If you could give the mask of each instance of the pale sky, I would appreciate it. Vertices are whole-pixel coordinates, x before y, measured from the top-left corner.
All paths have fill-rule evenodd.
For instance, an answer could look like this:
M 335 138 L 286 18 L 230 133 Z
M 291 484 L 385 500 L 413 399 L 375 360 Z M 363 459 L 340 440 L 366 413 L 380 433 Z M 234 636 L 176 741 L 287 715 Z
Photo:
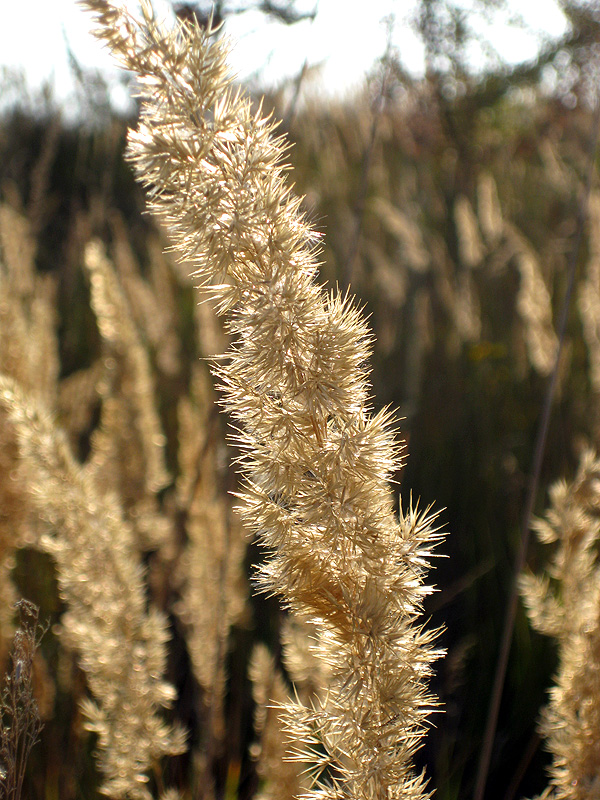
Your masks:
M 267 23 L 262 15 L 253 11 L 230 19 L 227 30 L 234 44 L 230 60 L 233 71 L 243 79 L 259 70 L 265 84 L 276 85 L 282 77 L 297 75 L 306 57 L 311 65 L 321 63 L 320 80 L 325 92 L 344 92 L 359 84 L 375 59 L 385 52 L 387 32 L 382 19 L 391 14 L 395 17 L 393 41 L 405 66 L 416 75 L 423 72 L 423 51 L 407 22 L 414 8 L 414 0 L 299 0 L 297 7 L 304 10 L 318 9 L 316 20 L 288 27 L 273 22 Z M 106 69 L 109 74 L 117 74 L 110 57 L 89 33 L 90 21 L 87 14 L 78 7 L 75 0 L 0 0 L 0 66 L 24 68 L 30 85 L 37 86 L 50 77 L 55 93 L 61 100 L 70 94 L 73 83 L 66 54 L 65 40 L 82 66 Z M 511 0 L 514 10 L 521 15 L 531 31 L 516 29 L 498 16 L 491 26 L 480 19 L 476 24 L 482 38 L 491 41 L 502 57 L 513 64 L 535 57 L 538 44 L 534 32 L 539 31 L 551 37 L 560 36 L 565 30 L 565 20 L 555 0 Z M 168 0 L 153 0 L 158 13 L 165 12 Z M 460 0 L 462 6 L 470 9 L 474 0 Z M 473 52 L 474 63 L 482 57 Z

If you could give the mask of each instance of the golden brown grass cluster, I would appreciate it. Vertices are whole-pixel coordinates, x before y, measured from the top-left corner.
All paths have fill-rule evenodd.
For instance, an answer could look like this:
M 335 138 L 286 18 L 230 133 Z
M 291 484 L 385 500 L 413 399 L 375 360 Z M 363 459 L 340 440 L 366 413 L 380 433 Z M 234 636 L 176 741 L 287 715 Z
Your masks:
M 429 688 L 438 634 L 422 622 L 430 558 L 441 537 L 430 509 L 397 506 L 392 487 L 404 465 L 393 413 L 373 410 L 370 368 L 374 339 L 349 292 L 328 291 L 319 284 L 320 241 L 301 210 L 319 197 L 297 197 L 288 181 L 284 142 L 272 121 L 231 83 L 225 42 L 193 21 L 165 27 L 146 2 L 138 18 L 111 0 L 81 0 L 96 19 L 96 33 L 137 80 L 140 122 L 129 134 L 128 156 L 163 233 L 152 229 L 141 248 L 119 214 L 97 207 L 78 215 L 69 245 L 85 277 L 94 337 L 84 365 L 63 377 L 54 278 L 35 271 L 36 246 L 51 138 L 40 162 L 27 214 L 11 194 L 0 206 L 0 661 L 8 667 L 0 743 L 0 797 L 21 798 L 26 764 L 49 704 L 72 703 L 68 743 L 46 743 L 47 767 L 30 781 L 40 796 L 76 798 L 87 753 L 94 752 L 99 792 L 116 800 L 252 797 L 268 800 L 418 800 L 431 794 L 415 759 L 436 701 Z M 428 357 L 438 348 L 456 365 L 463 355 L 483 370 L 511 350 L 522 380 L 547 378 L 557 358 L 553 297 L 563 263 L 544 258 L 500 201 L 497 181 L 485 170 L 447 205 L 433 192 L 431 205 L 452 230 L 453 248 L 425 225 L 417 200 L 421 175 L 404 176 L 396 184 L 380 165 L 380 191 L 354 211 L 340 199 L 333 235 L 355 243 L 338 249 L 337 274 L 373 291 L 379 357 L 396 359 L 398 325 L 404 325 L 405 408 L 411 414 L 421 400 Z M 560 665 L 541 726 L 553 759 L 547 793 L 554 800 L 593 800 L 600 790 L 598 688 L 598 462 L 589 453 L 573 483 L 555 487 L 547 520 L 536 525 L 542 541 L 556 547 L 548 574 L 520 581 L 534 628 L 557 639 Z M 230 734 L 238 665 L 230 657 L 231 630 L 236 624 L 247 634 L 249 611 L 245 573 L 248 540 L 262 545 L 255 582 L 261 592 L 277 597 L 283 610 L 269 650 L 262 642 L 247 644 L 254 716 L 251 748 L 254 786 L 246 791 L 234 757 L 220 773 Z M 312 149 L 323 195 L 344 192 L 338 179 L 372 134 L 367 119 L 346 110 L 303 133 L 305 148 Z M 599 200 L 593 194 L 586 276 L 578 296 L 585 352 L 567 353 L 586 362 L 595 394 L 600 384 Z M 39 630 L 33 606 L 15 630 L 13 606 L 32 552 L 57 587 L 48 662 L 37 652 Z M 488 301 L 508 274 L 509 344 L 493 340 Z M 549 181 L 563 187 L 565 167 L 547 147 L 542 154 Z M 215 404 L 227 411 L 233 433 L 226 447 Z M 57 757 L 77 763 L 64 781 L 56 771 Z M 381 140 L 392 139 L 393 115 L 381 121 Z M 234 455 L 237 483 L 227 466 Z

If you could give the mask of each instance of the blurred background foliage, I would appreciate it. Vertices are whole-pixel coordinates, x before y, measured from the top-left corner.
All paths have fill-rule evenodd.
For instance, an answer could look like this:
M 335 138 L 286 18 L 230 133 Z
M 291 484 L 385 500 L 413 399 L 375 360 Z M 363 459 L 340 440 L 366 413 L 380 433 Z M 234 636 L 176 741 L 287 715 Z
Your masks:
M 390 47 L 360 93 L 341 102 L 298 101 L 298 85 L 286 83 L 265 98 L 293 144 L 289 157 L 307 214 L 324 236 L 322 278 L 331 286 L 350 287 L 364 305 L 376 337 L 373 356 L 374 405 L 398 408 L 408 455 L 399 490 L 405 503 L 410 494 L 439 509 L 448 537 L 440 548 L 433 579 L 439 590 L 427 602 L 428 627 L 440 627 L 447 657 L 438 664 L 434 687 L 443 705 L 418 759 L 441 800 L 467 797 L 472 793 L 506 603 L 512 580 L 536 432 L 556 348 L 557 320 L 580 222 L 600 70 L 600 7 L 594 2 L 562 1 L 570 29 L 561 41 L 543 42 L 537 61 L 512 67 L 492 57 L 485 70 L 474 69 L 468 57 L 475 33 L 472 15 L 496 12 L 503 0 L 477 0 L 470 11 L 448 0 L 420 0 L 413 22 L 426 51 L 426 76 L 412 78 Z M 96 234 L 111 247 L 123 232 L 144 275 L 156 235 L 153 222 L 144 213 L 144 200 L 123 157 L 128 120 L 113 113 L 102 77 L 75 64 L 81 112 L 80 124 L 65 124 L 50 94 L 32 94 L 16 75 L 4 74 L 0 92 L 6 102 L 0 123 L 0 190 L 2 201 L 27 217 L 35 243 L 35 267 L 55 280 L 61 382 L 92 365 L 99 354 L 99 336 L 81 263 L 84 242 Z M 598 447 L 600 356 L 581 290 L 600 257 L 600 196 L 596 175 L 577 264 L 577 280 L 535 511 L 542 513 L 552 481 L 572 475 L 584 444 Z M 556 664 L 552 646 L 532 631 L 519 610 L 486 795 L 491 800 L 530 796 L 544 789 L 546 755 L 536 735 L 536 720 Z M 232 763 L 242 776 L 235 784 L 241 798 L 251 795 L 253 779 L 242 754 L 251 730 L 251 698 L 244 668 L 252 638 L 262 638 L 277 652 L 278 610 L 274 602 L 259 598 L 231 636 L 226 747 L 215 770 L 221 790 L 232 793 Z M 177 473 L 175 401 L 189 384 L 193 361 L 202 353 L 194 339 L 194 300 L 189 286 L 178 286 L 175 296 L 180 355 L 177 368 L 169 372 L 154 345 L 150 349 L 171 471 Z M 48 558 L 24 549 L 15 568 L 15 583 L 55 621 L 60 606 Z M 74 701 L 59 688 L 54 716 L 45 723 L 51 733 L 32 760 L 32 771 L 73 751 Z M 175 713 L 194 729 L 190 667 L 184 642 L 178 642 L 171 667 L 182 696 Z M 291 3 L 261 2 L 259 8 L 291 24 L 300 16 Z M 208 6 L 179 3 L 177 13 L 206 21 Z M 77 446 L 83 459 L 96 420 L 90 418 L 78 433 Z M 45 658 L 59 671 L 60 654 L 46 644 Z M 42 778 L 32 781 L 32 797 L 45 797 Z M 527 560 L 534 570 L 541 565 L 533 542 Z M 227 19 L 228 4 L 217 3 L 216 17 Z M 248 562 L 261 557 L 251 545 Z M 59 747 L 51 759 L 41 751 Z M 161 599 L 169 611 L 170 590 Z

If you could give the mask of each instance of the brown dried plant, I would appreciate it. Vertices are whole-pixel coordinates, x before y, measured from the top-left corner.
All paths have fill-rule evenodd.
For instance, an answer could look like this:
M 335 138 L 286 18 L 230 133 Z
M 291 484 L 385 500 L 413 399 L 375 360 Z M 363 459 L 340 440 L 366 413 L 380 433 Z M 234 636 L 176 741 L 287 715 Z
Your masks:
M 151 549 L 167 543 L 170 534 L 168 522 L 158 513 L 157 493 L 171 482 L 165 464 L 165 438 L 156 407 L 156 394 L 149 355 L 134 320 L 132 310 L 113 266 L 104 253 L 100 241 L 94 240 L 85 247 L 84 262 L 91 281 L 91 304 L 96 316 L 104 348 L 104 376 L 98 385 L 102 400 L 102 410 L 100 422 L 91 439 L 91 453 L 85 467 L 99 489 L 117 493 L 139 537 L 141 549 Z
M 86 700 L 83 707 L 88 729 L 98 734 L 99 760 L 104 779 L 102 792 L 110 797 L 146 800 L 152 796 L 147 787 L 149 770 L 164 755 L 184 750 L 183 734 L 165 723 L 159 714 L 159 708 L 173 701 L 174 689 L 163 680 L 168 634 L 165 618 L 154 608 L 148 609 L 134 534 L 113 494 L 103 494 L 73 458 L 65 437 L 43 405 L 26 396 L 16 382 L 0 375 L 0 409 L 16 432 L 20 452 L 21 470 L 33 509 L 47 525 L 47 531 L 36 543 L 55 558 L 60 593 L 68 608 L 62 617 L 63 641 L 77 652 L 94 700 Z
M 504 228 L 504 224 L 502 212 L 498 195 L 498 189 L 495 181 L 492 175 L 486 172 L 480 175 L 477 185 L 477 206 L 479 225 L 486 242 L 490 248 L 497 245 L 502 235 Z
M 548 289 L 536 254 L 520 233 L 513 229 L 509 229 L 510 240 L 514 243 L 516 264 L 520 277 L 520 286 L 517 298 L 517 310 L 523 324 L 525 341 L 530 364 L 541 376 L 548 376 L 554 367 L 558 345 L 558 339 L 554 330 L 551 294 Z
M 572 483 L 560 482 L 551 488 L 551 507 L 545 518 L 536 522 L 535 529 L 540 541 L 555 548 L 550 564 L 542 575 L 524 574 L 521 578 L 521 589 L 532 625 L 536 630 L 557 640 L 559 656 L 558 668 L 547 705 L 542 714 L 540 728 L 552 757 L 549 788 L 542 797 L 554 800 L 596 800 L 600 790 L 600 604 L 600 565 L 598 561 L 598 542 L 600 538 L 600 462 L 592 452 L 586 452 L 582 457 L 578 472 Z
M 600 193 L 596 191 L 591 194 L 589 201 L 589 232 L 588 257 L 585 269 L 585 276 L 580 284 L 578 292 L 578 305 L 582 322 L 583 333 L 588 351 L 590 379 L 592 388 L 596 396 L 600 396 Z
M 286 724 L 321 776 L 305 797 L 418 798 L 427 795 L 423 776 L 413 774 L 412 761 L 433 702 L 425 685 L 437 653 L 418 620 L 423 597 L 431 590 L 422 583 L 431 549 L 437 540 L 430 515 L 413 509 L 396 517 L 389 482 L 401 465 L 389 412 L 371 413 L 367 367 L 370 333 L 348 298 L 327 294 L 316 284 L 317 260 L 314 237 L 299 211 L 300 202 L 286 185 L 282 142 L 274 138 L 274 124 L 252 112 L 250 101 L 231 88 L 225 64 L 226 47 L 196 26 L 184 23 L 169 31 L 157 23 L 147 3 L 139 22 L 114 2 L 87 0 L 82 4 L 96 14 L 98 36 L 108 43 L 119 62 L 136 73 L 143 106 L 139 128 L 130 134 L 129 157 L 149 193 L 151 209 L 165 225 L 177 252 L 194 266 L 199 282 L 213 285 L 210 290 L 236 341 L 226 360 L 218 369 L 228 408 L 237 426 L 245 485 L 240 497 L 244 522 L 272 554 L 259 573 L 262 589 L 279 594 L 290 609 L 310 617 L 318 632 L 318 653 L 332 671 L 327 697 L 310 707 L 290 702 L 285 709 Z
M 281 673 L 265 645 L 259 644 L 254 647 L 249 667 L 249 676 L 252 683 L 255 706 L 254 725 L 258 740 L 253 746 L 251 752 L 257 763 L 257 772 L 261 782 L 256 796 L 256 800 L 293 800 L 306 791 L 310 784 L 308 777 L 302 770 L 307 767 L 294 758 L 294 750 L 300 743 L 285 735 L 285 720 L 281 709 L 291 700 L 291 693 Z
M 59 366 L 53 282 L 47 277 L 40 277 L 36 272 L 34 259 L 36 247 L 27 218 L 7 204 L 3 202 L 0 206 L 0 373 L 8 374 L 33 393 L 50 403 L 54 401 Z M 0 668 L 4 663 L 13 629 L 11 610 L 16 599 L 10 576 L 13 567 L 16 548 L 24 544 L 33 523 L 26 498 L 26 488 L 17 473 L 18 448 L 13 432 L 5 414 L 0 409 Z
M 212 415 L 210 394 L 198 398 L 194 380 L 190 399 L 181 398 L 182 414 L 179 445 L 181 494 L 176 503 L 157 504 L 157 492 L 169 480 L 164 461 L 164 438 L 156 409 L 157 395 L 147 342 L 152 342 L 166 372 L 172 371 L 174 348 L 167 340 L 175 336 L 174 307 L 153 314 L 174 284 L 172 268 L 163 254 L 151 251 L 151 284 L 142 277 L 121 229 L 115 224 L 120 270 L 118 274 L 97 240 L 86 245 L 81 259 L 90 276 L 92 308 L 96 314 L 102 346 L 102 357 L 59 383 L 52 286 L 35 272 L 35 244 L 26 219 L 7 205 L 0 207 L 0 373 L 4 373 L 10 390 L 0 403 L 0 604 L 0 661 L 12 636 L 12 605 L 16 596 L 10 578 L 18 546 L 41 547 L 55 555 L 59 586 L 68 611 L 62 620 L 61 642 L 76 652 L 106 723 L 103 728 L 90 704 L 84 709 L 93 715 L 99 738 L 100 764 L 106 775 L 103 791 L 133 797 L 149 776 L 142 774 L 158 763 L 161 744 L 149 758 L 146 739 L 133 730 L 156 727 L 156 698 L 140 684 L 146 703 L 130 721 L 127 702 L 118 709 L 109 695 L 98 696 L 110 686 L 122 698 L 132 690 L 102 676 L 105 657 L 94 650 L 108 631 L 126 661 L 132 648 L 144 658 L 138 630 L 102 607 L 101 597 L 87 587 L 116 577 L 116 584 L 134 578 L 122 591 L 142 598 L 149 589 L 157 601 L 165 603 L 177 588 L 175 580 L 167 584 L 166 571 L 173 572 L 177 551 L 171 532 L 184 515 L 188 547 L 180 559 L 179 574 L 183 589 L 188 645 L 199 682 L 206 692 L 206 708 L 199 716 L 204 730 L 197 760 L 210 764 L 222 740 L 226 653 L 230 626 L 244 611 L 245 594 L 241 572 L 245 546 L 221 485 L 214 484 L 216 465 L 209 463 L 219 445 L 213 428 L 209 450 L 199 453 L 209 432 L 194 411 L 194 400 L 203 404 L 202 413 Z M 48 451 L 23 446 L 22 435 L 28 422 L 16 422 L 20 403 L 30 403 L 30 411 L 47 419 L 45 445 L 54 450 L 54 479 L 45 483 L 33 464 L 36 458 L 48 460 Z M 89 562 L 69 561 L 69 553 L 85 549 L 94 536 L 89 521 L 95 505 L 102 506 L 115 523 L 104 526 L 106 548 L 117 543 L 118 575 L 114 575 L 98 541 Z M 56 403 L 76 447 L 80 436 L 90 435 L 90 453 L 84 465 L 76 463 L 58 427 L 48 420 Z M 146 550 L 161 547 L 148 578 L 123 569 L 124 549 Z M 104 616 L 106 625 L 94 635 L 98 641 L 85 642 L 85 625 L 92 629 L 98 616 Z M 158 634 L 154 637 L 164 666 L 152 668 L 155 679 L 164 671 L 165 643 Z M 206 499 L 211 498 L 218 526 L 208 527 Z M 72 605 L 88 605 L 77 613 L 79 629 L 73 634 Z M 69 507 L 66 497 L 69 482 L 79 501 Z M 133 314 L 135 302 L 143 298 L 143 315 Z M 97 427 L 93 425 L 94 407 L 101 409 Z M 57 542 L 70 543 L 58 558 Z M 49 521 L 54 528 L 51 536 L 44 535 Z M 213 611 L 221 607 L 216 626 Z M 196 778 L 209 778 L 209 768 Z M 133 563 L 139 563 L 139 554 L 132 552 Z M 210 673 L 209 686 L 201 678 Z
M 484 247 L 480 237 L 478 221 L 468 198 L 460 194 L 456 199 L 454 206 L 454 218 L 457 232 L 459 256 L 462 264 L 469 269 L 475 269 L 481 265 L 484 257 Z
M 256 800 L 282 800 L 300 797 L 310 788 L 311 762 L 298 759 L 298 754 L 302 752 L 302 743 L 286 732 L 286 718 L 283 712 L 293 693 L 305 706 L 322 702 L 327 694 L 330 682 L 330 675 L 326 664 L 319 658 L 314 635 L 310 622 L 295 615 L 286 615 L 281 626 L 282 659 L 287 673 L 292 682 L 293 691 L 288 685 L 274 658 L 263 644 L 256 645 L 250 661 L 249 672 L 255 705 L 254 726 L 258 740 L 252 747 L 251 753 L 257 764 L 257 772 L 261 782 Z
M 11 665 L 5 676 L 0 701 L 0 797 L 4 800 L 21 800 L 26 766 L 31 751 L 38 740 L 43 726 L 34 693 L 33 681 L 34 657 L 44 632 L 43 627 L 38 624 L 39 609 L 33 604 L 25 600 L 19 600 L 16 605 L 19 613 L 19 623 L 14 635 L 11 653 Z
M 179 348 L 180 343 L 175 330 L 175 320 L 177 313 L 177 302 L 174 292 L 174 281 L 173 266 L 165 255 L 158 231 L 149 231 L 146 241 L 149 262 L 143 272 L 140 261 L 134 250 L 128 234 L 126 223 L 121 214 L 113 212 L 108 216 L 112 233 L 112 245 L 114 265 L 133 320 L 140 334 L 156 354 L 156 361 L 163 373 L 173 375 L 181 368 Z

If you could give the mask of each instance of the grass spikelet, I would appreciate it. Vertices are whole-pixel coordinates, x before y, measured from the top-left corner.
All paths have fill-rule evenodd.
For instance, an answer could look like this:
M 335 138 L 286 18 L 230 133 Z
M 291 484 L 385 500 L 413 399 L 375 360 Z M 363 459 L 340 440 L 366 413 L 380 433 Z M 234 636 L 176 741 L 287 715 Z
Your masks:
M 487 244 L 491 247 L 495 247 L 500 241 L 504 228 L 502 212 L 498 195 L 497 185 L 492 175 L 488 173 L 483 173 L 479 178 L 477 186 L 477 208 L 480 228 L 485 238 Z
M 600 394 L 600 193 L 596 192 L 590 196 L 589 205 L 589 253 L 585 271 L 585 277 L 579 286 L 578 295 L 578 305 L 580 313 L 585 341 L 588 349 L 590 369 L 590 380 L 595 393 Z
M 481 264 L 485 251 L 481 240 L 476 216 L 470 203 L 466 196 L 462 195 L 456 198 L 454 206 L 454 214 L 460 259 L 463 265 L 469 269 L 474 269 Z
M 54 285 L 49 277 L 35 274 L 35 247 L 27 220 L 5 203 L 0 208 L 0 372 L 11 375 L 23 386 L 52 403 L 55 398 L 59 365 L 54 304 Z
M 430 256 L 424 244 L 421 232 L 416 222 L 391 203 L 383 198 L 376 198 L 373 202 L 373 209 L 380 219 L 385 230 L 399 242 L 402 261 L 412 270 L 416 273 L 426 272 L 430 266 Z
M 84 708 L 88 729 L 98 733 L 99 761 L 104 780 L 102 790 L 109 797 L 148 800 L 152 796 L 147 788 L 149 767 L 164 755 L 182 751 L 183 737 L 167 725 L 158 714 L 159 708 L 170 703 L 174 695 L 173 688 L 162 679 L 165 665 L 165 645 L 168 635 L 164 618 L 154 609 L 147 610 L 141 570 L 132 530 L 126 522 L 114 496 L 98 493 L 93 483 L 73 459 L 64 436 L 43 408 L 27 398 L 14 381 L 2 376 L 0 380 L 0 406 L 17 432 L 24 474 L 36 514 L 48 524 L 48 532 L 37 544 L 50 553 L 56 561 L 60 593 L 67 606 L 62 622 L 65 639 L 77 652 L 94 700 L 86 701 Z
M 35 274 L 35 246 L 28 221 L 6 203 L 0 205 L 0 372 L 11 376 L 29 391 L 51 404 L 55 399 L 58 371 L 58 346 L 56 336 L 56 315 L 53 307 L 54 285 L 50 279 Z M 13 633 L 12 610 L 16 597 L 11 580 L 15 549 L 28 538 L 33 522 L 26 496 L 26 488 L 17 471 L 18 449 L 14 429 L 3 409 L 0 409 L 0 667 L 4 664 L 8 644 Z
M 524 332 L 530 364 L 542 376 L 549 375 L 554 366 L 558 347 L 558 341 L 554 330 L 551 297 L 537 259 L 533 251 L 520 234 L 511 230 L 510 237 L 514 244 L 516 264 L 520 277 L 520 286 L 517 298 L 517 309 L 524 325 Z
M 311 702 L 317 696 L 324 694 L 329 684 L 330 676 L 326 664 L 317 656 L 315 644 L 315 634 L 309 622 L 295 615 L 288 615 L 283 619 L 281 633 L 282 657 L 287 672 L 294 684 L 297 695 L 307 702 Z
M 84 263 L 91 276 L 91 302 L 97 317 L 101 335 L 109 350 L 108 354 L 121 361 L 123 392 L 132 406 L 139 447 L 143 453 L 144 463 L 140 471 L 146 484 L 146 492 L 152 494 L 163 488 L 170 480 L 164 461 L 164 438 L 157 413 L 153 403 L 155 394 L 149 358 L 134 324 L 132 314 L 113 267 L 103 252 L 100 242 L 96 240 L 86 246 Z
M 293 759 L 294 747 L 298 744 L 288 738 L 284 730 L 284 722 L 281 715 L 282 705 L 289 701 L 290 693 L 281 673 L 277 668 L 266 647 L 260 644 L 255 646 L 249 666 L 249 675 L 253 688 L 253 698 L 256 705 L 255 712 L 255 731 L 259 737 L 259 741 L 253 748 L 253 755 L 257 762 L 257 772 L 263 784 L 256 795 L 257 800 L 293 800 L 301 795 L 307 788 L 309 783 L 307 774 L 302 774 L 304 765 Z
M 156 394 L 149 356 L 135 323 L 131 309 L 113 266 L 104 253 L 100 241 L 94 240 L 86 246 L 84 262 L 91 279 L 91 300 L 104 345 L 104 380 L 98 384 L 102 397 L 101 425 L 94 431 L 91 441 L 92 452 L 86 464 L 86 469 L 99 489 L 116 493 L 120 498 L 126 513 L 139 536 L 141 549 L 153 549 L 166 544 L 170 537 L 169 524 L 158 512 L 157 493 L 171 481 L 165 463 L 165 439 L 156 407 Z
M 176 305 L 173 289 L 173 271 L 164 253 L 157 234 L 150 235 L 147 242 L 149 262 L 147 271 L 142 275 L 140 261 L 134 252 L 126 230 L 126 224 L 121 215 L 115 212 L 109 217 L 113 236 L 114 265 L 124 294 L 127 299 L 129 309 L 139 334 L 155 352 L 157 365 L 166 375 L 174 375 L 181 369 L 179 349 L 180 344 L 175 331 Z
M 227 406 L 237 427 L 245 485 L 240 497 L 243 521 L 273 555 L 258 575 L 262 590 L 279 594 L 289 608 L 311 618 L 319 630 L 319 653 L 332 670 L 328 698 L 315 709 L 292 703 L 284 712 L 291 734 L 306 744 L 308 756 L 320 751 L 328 769 L 306 797 L 415 800 L 426 795 L 423 777 L 413 775 L 412 760 L 433 702 L 425 686 L 437 653 L 418 622 L 422 599 L 430 590 L 422 584 L 429 555 L 437 539 L 430 515 L 411 510 L 397 518 L 389 482 L 402 464 L 389 412 L 371 413 L 367 364 L 371 336 L 357 309 L 347 298 L 325 293 L 317 284 L 316 241 L 299 210 L 300 201 L 285 183 L 284 144 L 274 136 L 274 123 L 253 112 L 249 100 L 230 87 L 224 44 L 190 24 L 166 31 L 157 24 L 147 6 L 139 22 L 109 1 L 87 0 L 82 4 L 96 14 L 99 36 L 107 42 L 122 65 L 137 72 L 142 104 L 139 128 L 130 134 L 129 157 L 149 193 L 151 211 L 165 224 L 177 253 L 193 265 L 198 281 L 210 289 L 235 341 L 227 360 L 218 370 Z
M 540 728 L 552 757 L 548 796 L 558 800 L 595 800 L 600 787 L 600 744 L 598 737 L 600 718 L 600 622 L 598 611 L 600 600 L 600 567 L 598 563 L 597 548 L 600 532 L 600 463 L 593 453 L 587 451 L 582 458 L 578 472 L 572 483 L 558 482 L 551 491 L 551 506 L 545 519 L 537 523 L 538 537 L 544 542 L 554 542 L 555 551 L 544 576 L 524 575 L 521 579 L 521 589 L 532 625 L 541 632 L 558 640 L 559 666 L 547 705 L 542 714 Z

